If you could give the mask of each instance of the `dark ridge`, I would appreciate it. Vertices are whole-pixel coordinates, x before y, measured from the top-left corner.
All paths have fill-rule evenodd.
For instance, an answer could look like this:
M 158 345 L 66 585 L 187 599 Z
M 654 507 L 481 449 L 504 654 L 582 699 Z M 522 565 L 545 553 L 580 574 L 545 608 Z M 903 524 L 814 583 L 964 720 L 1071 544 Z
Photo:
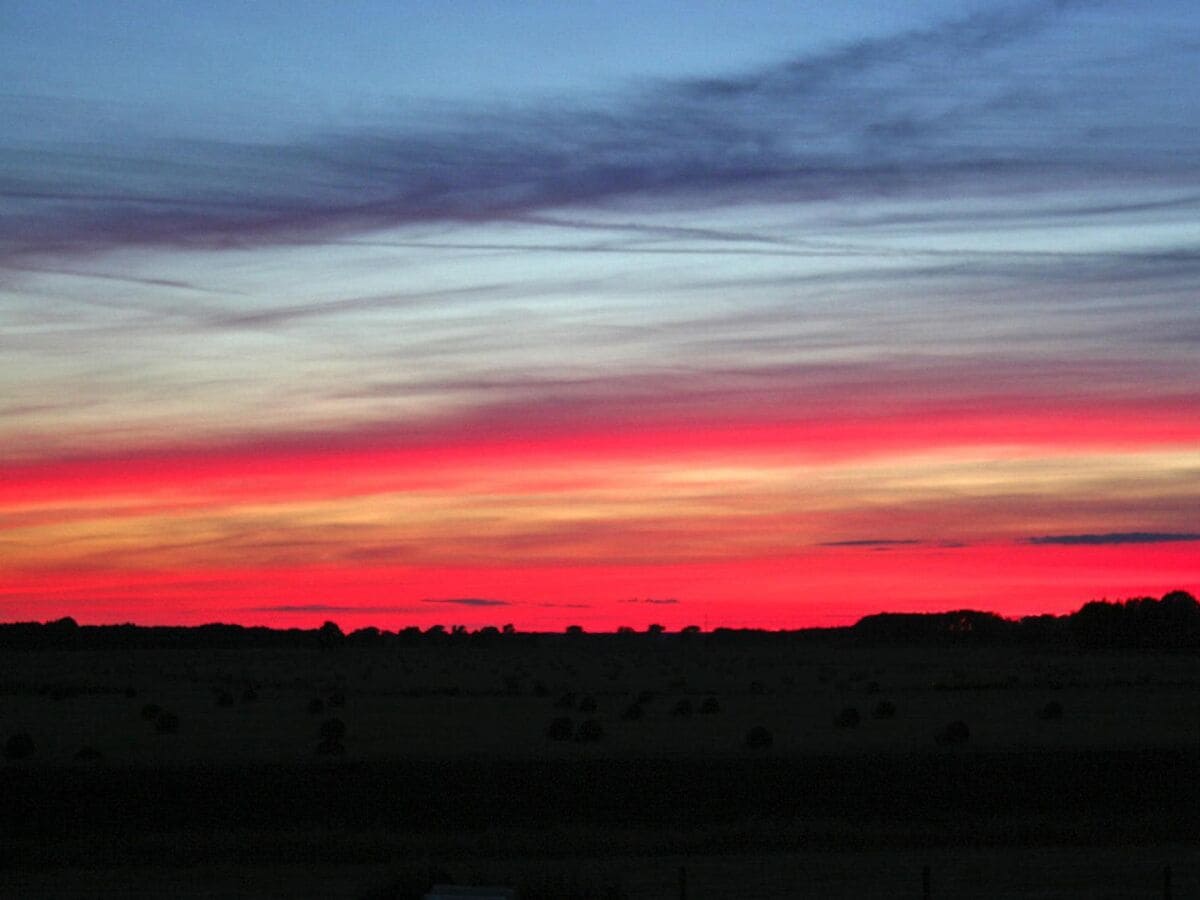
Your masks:
M 1156 649 L 1200 649 L 1200 605 L 1190 593 L 1178 589 L 1159 598 L 1139 597 L 1118 601 L 1092 601 L 1066 616 L 1038 615 L 1009 620 L 994 613 L 970 610 L 930 613 L 880 613 L 863 617 L 854 626 L 776 631 L 718 628 L 706 633 L 691 625 L 671 634 L 657 625 L 641 633 L 625 627 L 613 633 L 589 633 L 574 625 L 564 634 L 518 632 L 510 625 L 468 631 L 464 626 L 406 627 L 394 632 L 367 626 L 346 634 L 332 621 L 316 629 L 249 627 L 233 624 L 208 624 L 197 626 L 80 625 L 69 617 L 46 623 L 30 622 L 0 624 L 0 650 L 67 649 L 228 649 L 282 647 L 334 650 L 343 646 L 407 646 L 444 643 L 483 645 L 513 642 L 529 646 L 565 640 L 601 642 L 676 641 L 702 640 L 714 644 L 779 640 L 833 642 L 874 645 L 1053 645 L 1087 648 Z

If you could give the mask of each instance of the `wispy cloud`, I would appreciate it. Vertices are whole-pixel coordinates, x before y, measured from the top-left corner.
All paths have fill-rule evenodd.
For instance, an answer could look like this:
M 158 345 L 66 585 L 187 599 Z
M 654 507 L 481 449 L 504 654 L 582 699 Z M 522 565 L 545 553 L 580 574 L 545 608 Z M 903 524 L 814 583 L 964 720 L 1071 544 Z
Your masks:
M 429 604 L 436 604 L 455 605 L 473 607 L 489 607 L 508 606 L 512 605 L 509 601 L 497 599 L 468 597 L 461 598 L 425 598 L 421 602 Z
M 10 252 L 120 244 L 231 245 L 330 239 L 393 225 L 438 220 L 504 219 L 621 197 L 725 191 L 747 197 L 805 199 L 905 190 L 944 191 L 1013 174 L 1046 176 L 1047 170 L 1096 172 L 1116 166 L 1164 167 L 1195 152 L 1195 132 L 1173 126 L 1188 113 L 1136 102 L 1137 92 L 1155 90 L 1154 78 L 1109 74 L 1087 53 L 1104 45 L 1081 38 L 1068 44 L 1079 57 L 1056 67 L 1053 79 L 1044 79 L 1038 37 L 1058 27 L 1103 33 L 1103 24 L 1078 18 L 1087 3 L 1039 2 L 969 15 L 929 28 L 871 40 L 725 77 L 653 83 L 606 104 L 438 112 L 422 132 L 384 121 L 281 145 L 162 140 L 133 152 L 81 147 L 6 147 L 9 171 L 0 196 L 13 211 L 0 226 L 0 244 Z M 1113 125 L 1107 103 L 1095 102 L 1097 91 L 1122 91 L 1128 135 L 1098 141 L 1097 134 Z M 1130 29 L 1131 54 L 1150 53 Z M 1179 73 L 1191 70 L 1187 54 L 1176 47 Z
M 410 606 L 380 606 L 358 605 L 314 604 L 279 604 L 261 606 L 245 607 L 242 611 L 251 612 L 315 613 L 345 613 L 349 614 L 372 613 L 386 614 L 401 613 L 416 613 L 422 611 L 418 608 Z
M 648 597 L 644 598 L 631 598 L 622 602 L 633 604 L 668 605 L 676 605 L 680 603 L 680 600 L 676 598 L 655 598 Z
M 894 546 L 917 545 L 925 543 L 917 539 L 855 539 L 838 541 L 822 542 L 817 546 L 834 547 L 852 547 L 885 548 Z
M 1140 544 L 1200 541 L 1200 533 L 1142 532 L 1135 531 L 1088 534 L 1070 534 L 1037 536 L 1028 538 L 1025 543 L 1036 545 L 1093 545 Z

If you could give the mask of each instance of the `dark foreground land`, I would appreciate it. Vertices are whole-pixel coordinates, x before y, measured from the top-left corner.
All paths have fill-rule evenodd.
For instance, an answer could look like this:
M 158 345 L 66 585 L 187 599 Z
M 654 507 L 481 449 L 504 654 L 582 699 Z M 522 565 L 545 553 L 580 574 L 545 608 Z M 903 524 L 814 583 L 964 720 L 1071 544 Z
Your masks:
M 1200 896 L 1200 657 L 1194 651 L 979 644 L 887 646 L 830 635 L 553 636 L 396 642 L 314 641 L 311 645 L 4 649 L 0 659 L 0 820 L 0 893 L 6 896 L 161 895 L 417 897 L 435 880 L 521 885 L 524 897 L 678 897 L 682 867 L 688 897 L 921 897 L 924 865 L 936 897 L 1162 897 L 1167 865 L 1174 897 Z M 757 725 L 770 735 L 765 747 L 746 740 Z M 33 746 L 11 754 L 13 736 L 26 734 Z M 953 721 L 966 725 L 966 735 L 946 736 Z

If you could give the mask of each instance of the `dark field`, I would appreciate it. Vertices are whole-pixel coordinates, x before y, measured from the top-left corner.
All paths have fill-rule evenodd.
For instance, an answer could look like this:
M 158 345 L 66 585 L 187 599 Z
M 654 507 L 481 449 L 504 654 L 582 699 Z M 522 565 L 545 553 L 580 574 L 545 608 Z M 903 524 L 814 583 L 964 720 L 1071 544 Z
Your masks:
M 636 636 L 426 642 L 407 647 L 5 651 L 0 658 L 0 742 L 27 732 L 33 752 L 0 763 L 1 886 L 11 896 L 113 893 L 418 897 L 438 871 L 462 881 L 522 884 L 526 897 L 676 897 L 680 865 L 687 869 L 687 897 L 921 896 L 921 867 L 931 866 L 933 896 L 1159 897 L 1168 863 L 1176 898 L 1200 894 L 1200 660 L 1194 653 L 1106 653 L 1012 647 L 880 648 L 770 635 L 726 639 Z M 769 731 L 770 746 L 748 748 L 746 734 L 759 724 Z M 966 739 L 948 742 L 943 731 L 954 720 L 967 725 Z

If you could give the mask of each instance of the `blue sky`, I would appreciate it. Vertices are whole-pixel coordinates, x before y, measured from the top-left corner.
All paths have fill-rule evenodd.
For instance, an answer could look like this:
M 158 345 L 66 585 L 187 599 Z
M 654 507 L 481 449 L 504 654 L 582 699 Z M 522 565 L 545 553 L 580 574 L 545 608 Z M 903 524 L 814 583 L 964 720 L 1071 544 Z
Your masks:
M 798 595 L 841 598 L 862 590 L 840 555 L 893 560 L 890 580 L 957 553 L 929 592 L 959 603 L 973 558 L 1029 560 L 999 567 L 990 597 L 1081 599 L 1079 593 L 1193 588 L 1196 508 L 1200 242 L 1200 17 L 1188 3 L 443 3 L 0 3 L 0 459 L 18 475 L 0 495 L 0 545 L 14 562 L 6 602 L 34 612 L 120 590 L 131 610 L 176 582 L 257 611 L 237 586 L 271 579 L 229 573 L 234 563 L 276 571 L 280 610 L 315 605 L 284 593 L 317 561 L 330 591 L 344 578 L 356 609 L 384 585 L 442 583 L 444 566 L 458 566 L 453 594 L 527 603 L 576 583 L 601 610 L 617 590 L 711 600 L 732 615 L 741 584 L 761 584 L 779 618 Z M 1168 556 L 1143 565 L 1147 545 Z M 602 569 L 610 587 L 586 588 Z

